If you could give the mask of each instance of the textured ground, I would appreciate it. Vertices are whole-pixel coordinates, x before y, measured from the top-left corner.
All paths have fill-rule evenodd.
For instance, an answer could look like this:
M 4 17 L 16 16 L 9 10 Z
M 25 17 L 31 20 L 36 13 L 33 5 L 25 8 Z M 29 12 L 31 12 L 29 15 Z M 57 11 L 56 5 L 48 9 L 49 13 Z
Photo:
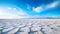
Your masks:
M 0 19 L 0 34 L 60 34 L 60 19 Z

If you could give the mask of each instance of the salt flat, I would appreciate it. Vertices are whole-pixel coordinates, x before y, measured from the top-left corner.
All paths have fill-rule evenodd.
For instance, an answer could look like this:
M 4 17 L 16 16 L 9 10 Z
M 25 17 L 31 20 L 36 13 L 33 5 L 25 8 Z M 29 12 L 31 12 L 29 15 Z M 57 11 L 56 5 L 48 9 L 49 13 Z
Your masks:
M 60 34 L 60 19 L 0 19 L 0 34 Z

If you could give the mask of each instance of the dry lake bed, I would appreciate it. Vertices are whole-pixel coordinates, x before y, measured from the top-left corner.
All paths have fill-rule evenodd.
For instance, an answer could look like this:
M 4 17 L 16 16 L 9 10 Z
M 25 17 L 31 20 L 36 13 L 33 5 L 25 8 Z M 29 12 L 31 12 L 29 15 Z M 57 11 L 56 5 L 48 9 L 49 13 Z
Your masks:
M 60 19 L 0 19 L 0 34 L 60 34 Z

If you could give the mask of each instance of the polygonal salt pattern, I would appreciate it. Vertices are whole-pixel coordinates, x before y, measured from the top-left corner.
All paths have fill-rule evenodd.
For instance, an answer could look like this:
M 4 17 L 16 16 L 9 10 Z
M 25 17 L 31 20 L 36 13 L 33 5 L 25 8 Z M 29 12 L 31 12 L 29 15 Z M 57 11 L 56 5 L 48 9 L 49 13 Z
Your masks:
M 0 19 L 0 34 L 60 34 L 60 19 Z

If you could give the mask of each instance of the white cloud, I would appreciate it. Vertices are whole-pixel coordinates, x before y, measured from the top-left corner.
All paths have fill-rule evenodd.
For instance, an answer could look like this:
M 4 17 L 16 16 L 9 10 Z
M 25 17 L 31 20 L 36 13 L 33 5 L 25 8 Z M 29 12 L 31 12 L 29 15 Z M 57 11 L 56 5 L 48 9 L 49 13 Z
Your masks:
M 57 1 L 54 2 L 46 6 L 47 10 L 48 8 L 52 8 L 56 7 L 59 2 Z
M 0 10 L 0 19 L 12 19 L 23 18 L 28 18 L 29 16 L 29 15 L 25 13 L 22 9 L 18 8 L 18 9 L 10 7 L 8 8 L 9 7 L 4 8 L 6 7 L 1 7 Z M 2 8 L 2 9 L 1 10 L 1 8 Z
M 0 11 L 0 15 L 4 14 L 3 13 L 1 9 Z
M 33 6 L 33 11 L 38 12 L 40 12 L 44 9 L 41 7 L 34 8 Z
M 55 8 L 58 4 L 60 2 L 56 1 L 52 3 L 47 5 L 43 8 L 43 6 L 35 7 L 37 8 L 33 7 L 32 10 L 38 13 L 51 8 Z
M 7 9 L 11 10 L 13 8 L 9 7 Z
M 59 1 L 56 1 L 50 4 L 44 6 L 46 7 L 43 6 L 41 6 L 34 8 L 36 7 L 32 7 L 32 10 L 38 13 L 51 8 L 54 8 L 58 5 Z

